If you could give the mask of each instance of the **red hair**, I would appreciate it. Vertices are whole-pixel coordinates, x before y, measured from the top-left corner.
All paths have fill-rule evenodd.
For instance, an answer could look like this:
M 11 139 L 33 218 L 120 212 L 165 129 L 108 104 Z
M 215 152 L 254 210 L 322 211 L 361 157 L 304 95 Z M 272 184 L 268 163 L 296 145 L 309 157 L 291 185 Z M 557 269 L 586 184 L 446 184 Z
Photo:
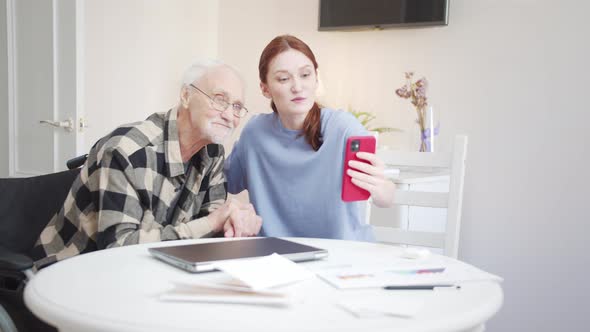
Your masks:
M 259 63 L 259 76 L 262 83 L 266 84 L 270 62 L 278 55 L 283 52 L 293 49 L 303 53 L 312 62 L 317 75 L 318 64 L 313 53 L 307 44 L 294 36 L 288 35 L 283 35 L 275 38 L 266 46 L 261 55 Z M 303 136 L 316 152 L 322 144 L 321 131 L 320 107 L 315 101 L 312 107 L 306 117 L 303 124 Z M 271 100 L 271 107 L 274 112 L 278 112 L 275 105 Z

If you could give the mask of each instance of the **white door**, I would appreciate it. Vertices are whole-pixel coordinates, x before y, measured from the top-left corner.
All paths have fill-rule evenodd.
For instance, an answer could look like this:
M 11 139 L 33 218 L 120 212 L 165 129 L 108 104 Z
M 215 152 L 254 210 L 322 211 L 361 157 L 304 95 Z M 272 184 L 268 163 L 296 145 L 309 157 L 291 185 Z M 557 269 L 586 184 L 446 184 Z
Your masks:
M 81 101 L 81 89 L 78 69 L 81 58 L 76 36 L 77 15 L 76 0 L 7 0 L 8 85 L 9 155 L 9 176 L 28 176 L 49 173 L 65 169 L 65 161 L 81 154 L 83 128 L 80 124 L 82 116 L 79 106 Z

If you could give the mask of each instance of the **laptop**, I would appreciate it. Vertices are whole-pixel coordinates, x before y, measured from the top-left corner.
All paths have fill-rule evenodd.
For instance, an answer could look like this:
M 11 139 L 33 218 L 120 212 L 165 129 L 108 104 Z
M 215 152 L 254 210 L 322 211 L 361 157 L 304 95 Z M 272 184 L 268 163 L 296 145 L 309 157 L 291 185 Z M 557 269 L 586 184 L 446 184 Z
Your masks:
M 271 237 L 264 238 L 242 239 L 238 240 L 162 247 L 150 248 L 148 250 L 154 257 L 187 271 L 194 273 L 212 271 L 216 270 L 215 263 L 220 261 L 237 259 L 250 258 L 270 255 L 276 253 L 295 262 L 307 261 L 320 259 L 328 256 L 327 250 L 322 249 L 282 239 Z

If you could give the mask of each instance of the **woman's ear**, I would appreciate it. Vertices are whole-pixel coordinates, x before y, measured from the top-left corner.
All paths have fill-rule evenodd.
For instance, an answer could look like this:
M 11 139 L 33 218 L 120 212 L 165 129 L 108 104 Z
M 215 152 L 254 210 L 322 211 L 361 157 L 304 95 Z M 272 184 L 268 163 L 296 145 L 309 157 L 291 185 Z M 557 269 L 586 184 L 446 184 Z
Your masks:
M 272 99 L 272 97 L 269 91 L 268 86 L 268 85 L 262 82 L 260 82 L 260 86 L 262 93 L 266 98 L 271 99 Z

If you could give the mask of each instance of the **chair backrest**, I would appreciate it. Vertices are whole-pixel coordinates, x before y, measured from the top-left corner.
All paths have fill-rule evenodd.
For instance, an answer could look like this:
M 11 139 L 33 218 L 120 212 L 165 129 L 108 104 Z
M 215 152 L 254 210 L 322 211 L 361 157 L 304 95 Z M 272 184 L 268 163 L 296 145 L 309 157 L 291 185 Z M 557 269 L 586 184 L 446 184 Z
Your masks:
M 377 241 L 380 242 L 439 248 L 442 248 L 444 255 L 456 258 L 458 254 L 458 250 L 465 166 L 467 143 L 467 136 L 456 136 L 452 152 L 403 152 L 393 151 L 383 152 L 378 154 L 388 166 L 399 167 L 402 173 L 409 168 L 448 170 L 449 178 L 449 192 L 428 192 L 420 191 L 396 190 L 394 200 L 395 204 L 421 207 L 446 208 L 446 223 L 444 233 L 425 231 L 417 231 L 380 225 L 373 225 Z
M 61 172 L 26 178 L 8 178 L 0 179 L 0 191 L 2 199 L 0 199 L 0 245 L 16 253 L 29 254 L 41 232 L 55 213 L 59 212 L 72 185 L 80 170 L 79 168 Z

